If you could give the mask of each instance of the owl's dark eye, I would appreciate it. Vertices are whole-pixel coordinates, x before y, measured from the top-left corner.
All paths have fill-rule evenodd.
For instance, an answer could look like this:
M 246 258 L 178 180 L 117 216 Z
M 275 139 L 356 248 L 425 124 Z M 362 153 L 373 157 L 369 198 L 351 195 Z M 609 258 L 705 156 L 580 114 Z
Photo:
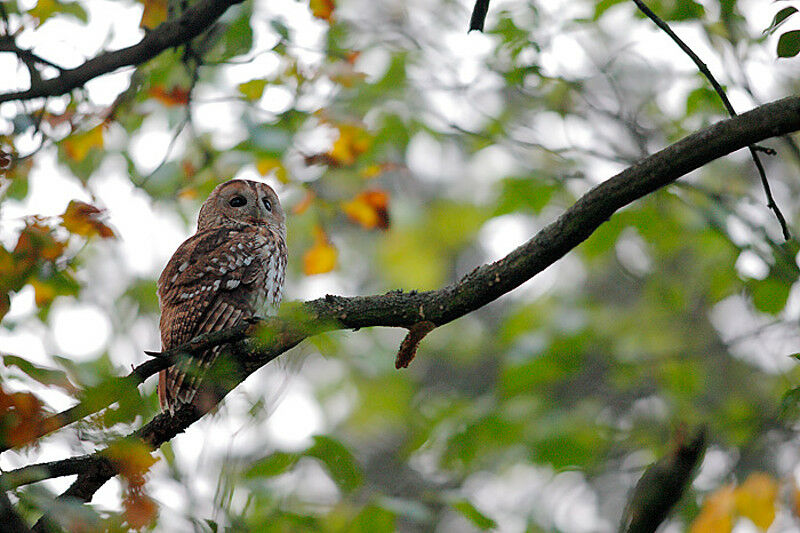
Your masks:
M 238 195 L 232 197 L 229 201 L 229 205 L 232 207 L 241 207 L 247 204 L 247 200 L 244 196 Z
M 270 199 L 266 197 L 262 197 L 262 202 L 266 209 L 271 212 L 272 211 L 272 207 Z

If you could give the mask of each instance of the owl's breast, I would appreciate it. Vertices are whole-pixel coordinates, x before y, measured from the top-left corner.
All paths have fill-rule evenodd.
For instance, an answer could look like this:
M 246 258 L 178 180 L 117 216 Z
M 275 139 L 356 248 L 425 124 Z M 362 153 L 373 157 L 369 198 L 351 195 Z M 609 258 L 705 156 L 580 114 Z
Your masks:
M 260 248 L 258 260 L 262 266 L 263 274 L 260 285 L 256 288 L 257 296 L 256 308 L 267 315 L 274 314 L 282 298 L 282 291 L 285 277 L 286 261 L 286 249 L 283 239 L 275 237 L 271 235 L 266 245 Z

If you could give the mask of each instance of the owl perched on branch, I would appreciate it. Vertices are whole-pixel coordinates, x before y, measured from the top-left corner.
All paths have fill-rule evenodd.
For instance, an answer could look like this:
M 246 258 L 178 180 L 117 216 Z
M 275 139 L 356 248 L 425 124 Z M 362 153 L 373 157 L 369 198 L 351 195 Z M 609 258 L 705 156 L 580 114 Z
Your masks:
M 173 348 L 189 341 L 200 334 L 229 328 L 249 318 L 270 313 L 280 303 L 287 259 L 285 217 L 274 189 L 263 183 L 239 179 L 226 182 L 216 187 L 201 207 L 196 233 L 180 245 L 158 279 L 158 293 L 161 309 L 160 325 L 162 350 Z M 182 404 L 191 403 L 203 413 L 218 403 L 219 397 L 212 379 L 205 379 L 207 371 L 219 354 L 220 346 L 178 361 L 174 366 L 160 373 L 158 390 L 161 409 L 173 412 Z

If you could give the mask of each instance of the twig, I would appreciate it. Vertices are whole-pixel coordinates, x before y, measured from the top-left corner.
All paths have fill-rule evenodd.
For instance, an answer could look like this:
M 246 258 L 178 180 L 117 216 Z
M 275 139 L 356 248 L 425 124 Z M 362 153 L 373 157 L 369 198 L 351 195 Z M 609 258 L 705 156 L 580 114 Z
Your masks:
M 244 357 L 236 357 L 242 368 L 239 381 L 313 334 L 337 329 L 352 329 L 377 326 L 408 327 L 425 320 L 439 326 L 466 315 L 521 285 L 552 264 L 586 239 L 617 210 L 651 193 L 717 158 L 767 138 L 800 130 L 800 97 L 790 97 L 758 108 L 695 133 L 632 166 L 589 191 L 559 217 L 524 244 L 497 262 L 481 266 L 455 283 L 435 291 L 401 293 L 393 292 L 382 295 L 351 297 L 328 296 L 301 304 L 306 318 L 274 319 L 269 326 L 270 335 L 262 342 L 249 347 Z M 72 486 L 59 497 L 89 501 L 96 490 L 117 472 L 102 454 L 97 453 L 80 459 L 79 465 L 64 466 L 77 458 L 49 463 L 47 468 L 57 468 L 79 476 Z M 132 435 L 154 448 L 183 431 L 203 415 L 189 404 L 178 409 L 173 416 L 161 413 Z M 0 483 L 8 481 L 2 476 Z
M 82 86 L 88 81 L 102 75 L 112 72 L 121 67 L 140 64 L 151 59 L 166 49 L 178 46 L 201 34 L 231 6 L 242 2 L 244 0 L 199 0 L 186 10 L 178 19 L 164 22 L 155 29 L 146 33 L 143 39 L 138 43 L 129 47 L 110 52 L 105 52 L 87 61 L 73 69 L 63 69 L 58 76 L 33 84 L 26 90 L 0 94 L 0 102 L 19 100 L 28 100 L 40 97 L 62 95 Z
M 30 50 L 19 47 L 16 42 L 13 36 L 9 35 L 0 36 L 0 52 L 12 52 L 24 62 L 29 63 L 37 63 L 57 69 L 59 71 L 64 71 L 63 67 L 59 65 L 41 57 Z
M 691 59 L 706 78 L 720 97 L 726 109 L 732 117 L 737 115 L 723 88 L 717 81 L 706 65 L 688 45 L 675 34 L 666 22 L 661 19 L 641 0 L 633 0 L 637 7 L 672 39 Z M 767 199 L 767 207 L 772 210 L 779 222 L 785 239 L 789 240 L 791 236 L 787 223 L 780 209 L 775 202 L 763 165 L 758 154 L 759 150 L 764 151 L 768 150 L 751 144 L 748 147 L 760 177 L 761 183 Z
M 145 352 L 156 357 L 135 367 L 128 375 L 119 378 L 119 386 L 123 391 L 126 382 L 136 386 L 144 382 L 147 378 L 172 365 L 175 359 L 183 354 L 199 352 L 212 347 L 244 339 L 251 324 L 244 323 L 225 330 L 202 334 L 183 345 L 164 352 Z M 0 453 L 13 448 L 17 448 L 25 445 L 107 407 L 114 402 L 117 398 L 107 398 L 100 401 L 94 398 L 91 402 L 83 401 L 72 407 L 45 419 L 30 439 L 17 443 L 13 446 L 4 445 L 0 446 Z
M 485 19 L 487 15 L 489 6 L 489 0 L 476 0 L 474 8 L 472 13 L 468 32 L 475 30 L 483 32 L 484 28 Z

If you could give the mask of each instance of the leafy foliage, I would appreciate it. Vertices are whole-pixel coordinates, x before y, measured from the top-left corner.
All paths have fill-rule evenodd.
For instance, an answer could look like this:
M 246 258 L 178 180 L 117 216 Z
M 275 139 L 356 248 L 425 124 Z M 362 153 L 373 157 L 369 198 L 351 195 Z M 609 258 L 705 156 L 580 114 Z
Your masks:
M 247 2 L 231 7 L 210 31 L 139 66 L 96 80 L 65 96 L 2 106 L 0 140 L 0 338 L 19 353 L 1 353 L 0 439 L 7 447 L 30 441 L 49 414 L 80 401 L 113 407 L 41 441 L 84 452 L 140 425 L 157 411 L 152 385 L 121 390 L 116 377 L 158 345 L 155 279 L 172 250 L 190 232 L 199 204 L 218 182 L 235 177 L 263 176 L 278 188 L 289 219 L 289 298 L 439 288 L 526 241 L 592 185 L 648 154 L 725 115 L 717 95 L 662 36 L 634 40 L 652 26 L 627 1 L 607 0 L 558 7 L 522 1 L 491 5 L 485 33 L 465 35 L 469 16 L 464 3 L 311 0 L 305 3 Z M 247 381 L 214 413 L 154 454 L 126 443 L 108 453 L 122 469 L 122 500 L 58 507 L 61 525 L 71 529 L 194 528 L 200 531 L 586 530 L 588 525 L 565 515 L 584 515 L 590 526 L 618 523 L 627 492 L 648 462 L 667 453 L 671 434 L 684 426 L 707 425 L 710 448 L 699 479 L 671 518 L 680 530 L 729 531 L 743 520 L 763 529 L 792 518 L 797 490 L 789 481 L 800 397 L 800 370 L 786 355 L 797 352 L 798 242 L 783 242 L 765 206 L 751 162 L 732 155 L 616 214 L 567 257 L 509 296 L 428 334 L 408 370 L 393 369 L 401 333 L 377 330 L 325 335 L 282 357 L 293 370 L 285 376 L 270 368 Z M 767 28 L 754 28 L 744 3 L 662 0 L 647 5 L 725 64 L 718 77 L 740 101 L 756 102 L 798 92 L 789 70 L 800 47 L 794 7 L 780 4 Z M 52 51 L 48 29 L 62 23 L 72 32 L 100 32 L 91 1 L 4 2 L 4 31 L 18 35 L 48 62 L 72 66 L 84 60 Z M 787 219 L 797 220 L 796 140 L 767 143 L 778 151 L 767 170 Z M 173 2 L 142 0 L 116 22 L 142 34 L 179 15 Z M 27 520 L 56 505 L 51 487 L 39 483 L 13 491 Z M 5 454 L 12 467 L 35 462 L 39 447 Z M 99 337 L 96 348 L 69 350 L 74 337 Z M 774 73 L 769 83 L 746 78 L 753 72 Z M 47 78 L 58 70 L 36 63 Z

